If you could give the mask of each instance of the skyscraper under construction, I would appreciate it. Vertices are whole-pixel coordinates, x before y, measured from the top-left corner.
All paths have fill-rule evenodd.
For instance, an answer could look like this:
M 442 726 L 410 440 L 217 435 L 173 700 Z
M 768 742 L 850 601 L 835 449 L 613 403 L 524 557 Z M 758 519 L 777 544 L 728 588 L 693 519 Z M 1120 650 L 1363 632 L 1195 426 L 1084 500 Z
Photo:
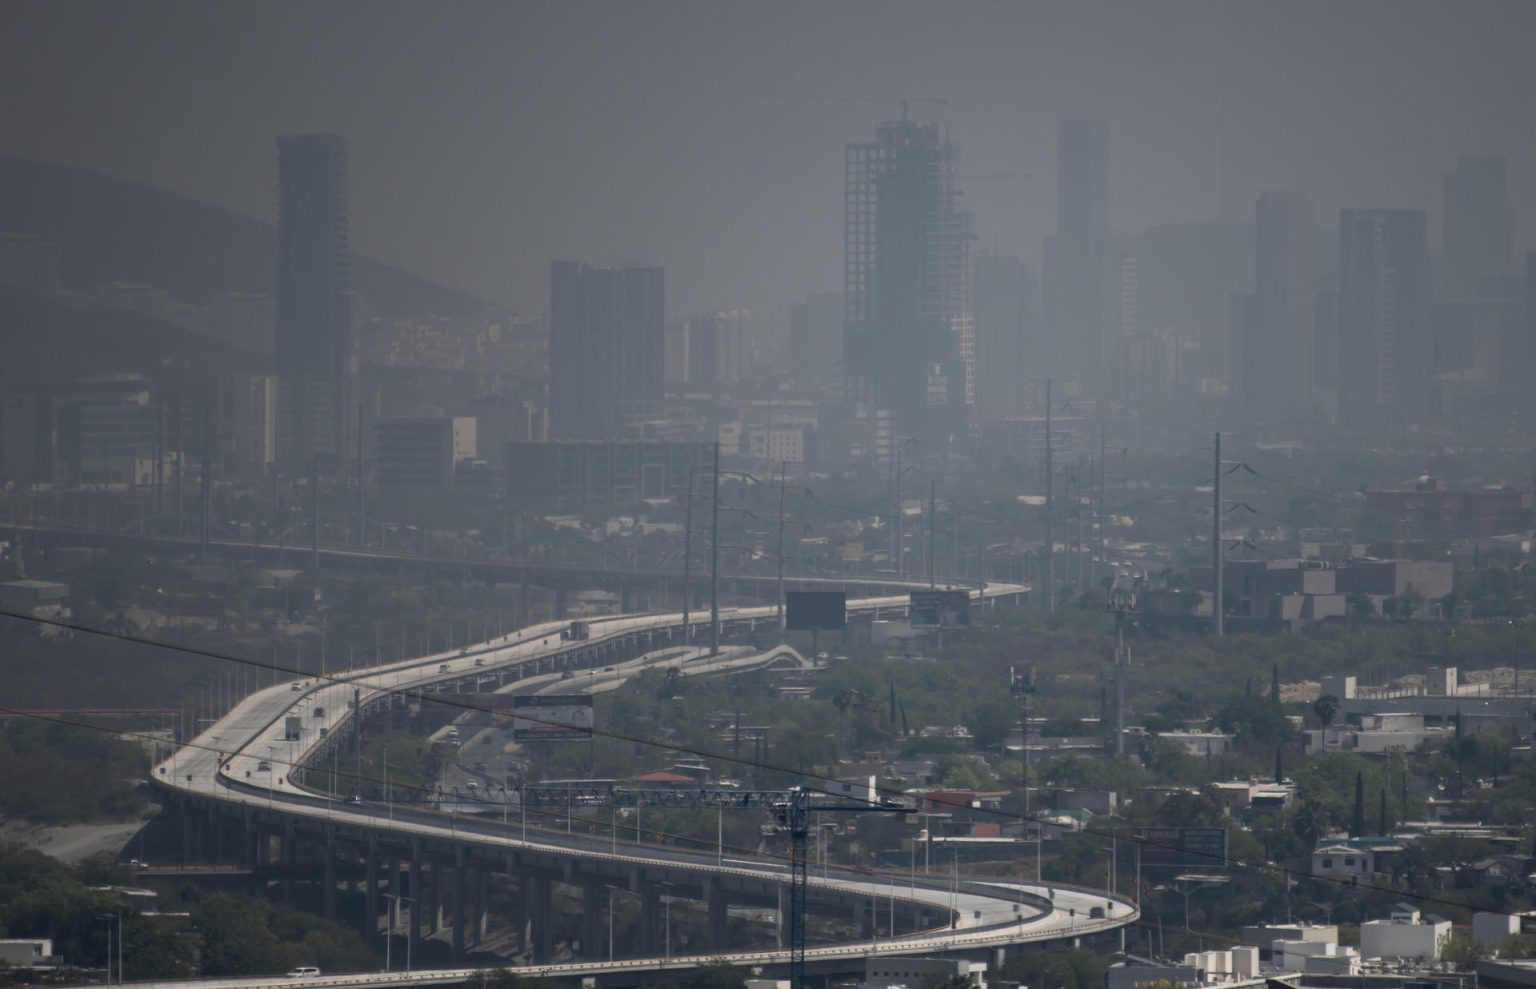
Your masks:
M 925 444 L 943 444 L 963 433 L 974 398 L 974 345 L 970 291 L 971 214 L 962 209 L 957 177 L 958 148 L 937 123 L 910 121 L 903 112 L 903 119 L 881 123 L 872 142 L 849 144 L 845 162 L 845 225 L 843 375 L 848 399 L 891 411 L 897 433 L 915 437 Z

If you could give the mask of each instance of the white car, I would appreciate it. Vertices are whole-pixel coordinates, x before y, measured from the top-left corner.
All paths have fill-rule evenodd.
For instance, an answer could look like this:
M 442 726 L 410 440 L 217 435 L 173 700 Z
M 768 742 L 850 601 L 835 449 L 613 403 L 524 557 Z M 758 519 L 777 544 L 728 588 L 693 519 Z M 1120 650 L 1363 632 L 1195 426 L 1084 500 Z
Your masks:
M 293 969 L 286 973 L 288 978 L 311 978 L 320 976 L 321 972 L 318 967 L 310 966 L 301 966 Z

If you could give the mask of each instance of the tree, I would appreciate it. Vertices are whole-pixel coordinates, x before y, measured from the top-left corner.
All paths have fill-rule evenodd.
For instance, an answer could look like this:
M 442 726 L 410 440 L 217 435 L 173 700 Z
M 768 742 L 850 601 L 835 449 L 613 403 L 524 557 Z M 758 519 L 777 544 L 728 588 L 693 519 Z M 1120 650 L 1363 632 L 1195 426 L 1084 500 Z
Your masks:
M 1452 963 L 1458 971 L 1470 971 L 1475 968 L 1477 962 L 1491 956 L 1493 947 L 1490 943 L 1460 932 L 1451 932 L 1440 939 L 1440 957 L 1444 960 Z
M 1314 702 L 1313 709 L 1324 729 L 1330 727 L 1340 708 L 1340 702 L 1337 696 L 1325 693 Z
M 922 981 L 922 989 L 971 989 L 974 985 L 967 976 L 959 974 L 953 974 L 945 977 L 929 976 Z
M 202 974 L 212 976 L 268 974 L 285 970 L 298 962 L 299 954 L 280 941 L 269 925 L 266 908 L 259 902 L 224 894 L 215 894 L 202 901 L 192 913 L 193 923 L 202 935 L 201 956 Z
M 1351 819 L 1350 832 L 1350 837 L 1358 837 L 1364 835 L 1365 829 L 1364 788 L 1363 773 L 1356 773 L 1355 786 L 1354 806 Z

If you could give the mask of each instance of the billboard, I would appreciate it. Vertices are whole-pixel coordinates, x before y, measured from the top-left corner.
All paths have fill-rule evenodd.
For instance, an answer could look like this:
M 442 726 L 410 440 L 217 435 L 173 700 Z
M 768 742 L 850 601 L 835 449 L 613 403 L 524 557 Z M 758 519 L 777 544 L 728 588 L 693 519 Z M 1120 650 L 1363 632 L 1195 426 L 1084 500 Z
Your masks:
M 846 628 L 846 592 L 785 592 L 786 627 L 791 630 L 831 630 Z
M 512 706 L 513 712 L 513 740 L 517 742 L 538 741 L 564 741 L 587 740 L 591 738 L 593 726 L 593 703 L 590 695 L 514 695 Z
M 1141 863 L 1144 868 L 1205 869 L 1219 868 L 1227 865 L 1228 835 L 1224 828 L 1212 827 L 1143 827 L 1136 829 L 1136 837 L 1141 846 Z
M 912 626 L 959 627 L 970 625 L 970 593 L 965 590 L 915 590 L 910 593 L 909 619 Z

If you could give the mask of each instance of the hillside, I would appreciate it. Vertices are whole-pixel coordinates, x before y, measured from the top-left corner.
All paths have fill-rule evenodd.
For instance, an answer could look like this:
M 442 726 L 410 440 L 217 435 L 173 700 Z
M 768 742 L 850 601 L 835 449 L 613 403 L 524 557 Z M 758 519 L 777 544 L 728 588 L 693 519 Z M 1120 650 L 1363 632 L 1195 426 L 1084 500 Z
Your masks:
M 83 292 L 113 280 L 147 283 L 170 290 L 177 297 L 203 305 L 224 291 L 271 292 L 275 276 L 276 227 L 252 218 L 138 182 L 41 161 L 0 156 L 0 231 L 43 235 L 62 244 L 64 287 Z M 354 257 L 354 283 L 374 315 L 408 318 L 431 314 L 462 317 L 480 310 L 485 304 L 471 296 L 379 262 Z
M 193 395 L 205 394 L 221 372 L 259 372 L 267 369 L 264 359 L 187 329 L 129 310 L 60 305 L 31 292 L 0 289 L 0 392 L 23 390 L 30 386 L 135 372 L 164 384 L 171 392 Z

